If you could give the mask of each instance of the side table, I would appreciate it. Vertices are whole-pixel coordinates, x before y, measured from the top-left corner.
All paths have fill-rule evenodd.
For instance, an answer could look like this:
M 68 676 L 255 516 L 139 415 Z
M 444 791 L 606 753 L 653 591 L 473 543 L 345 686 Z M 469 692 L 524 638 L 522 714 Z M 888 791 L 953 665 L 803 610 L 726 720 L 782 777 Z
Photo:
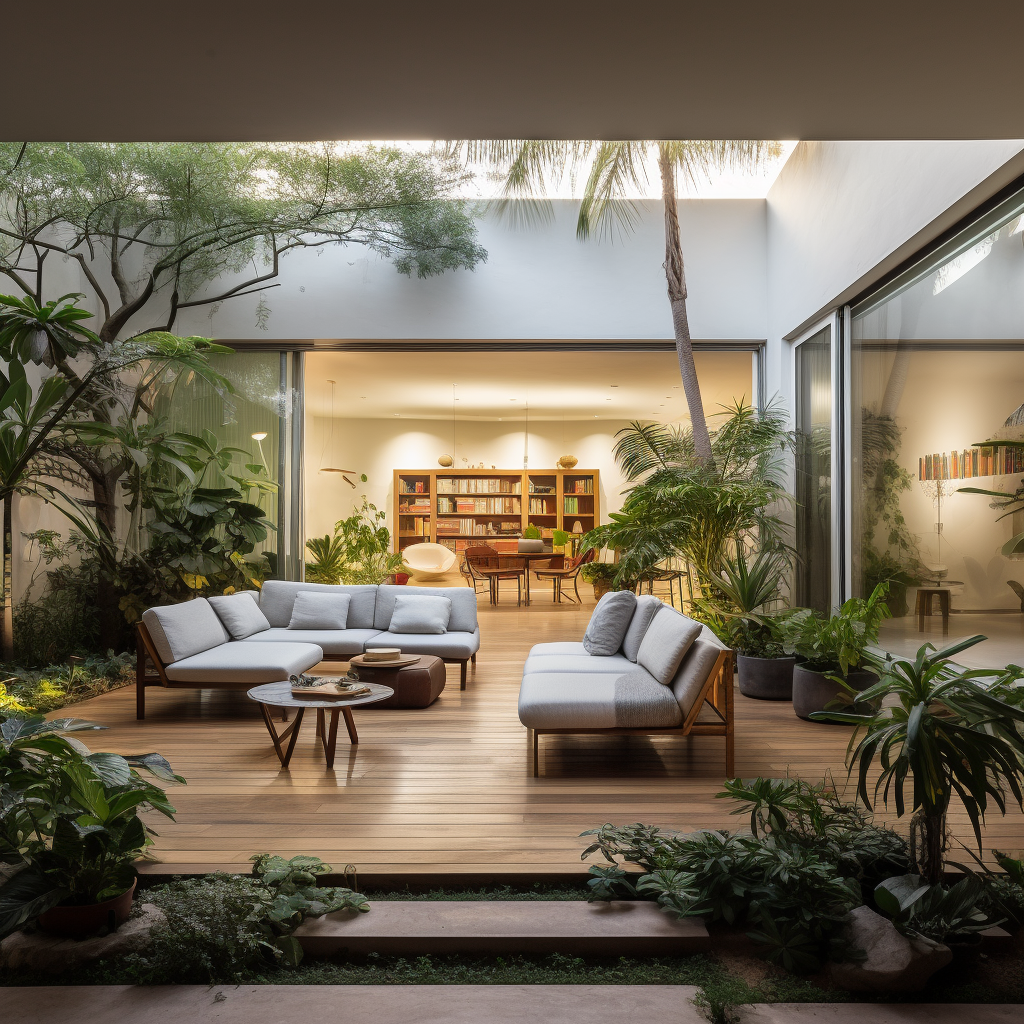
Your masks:
M 933 599 L 938 596 L 942 621 L 943 636 L 948 635 L 951 595 L 951 586 L 962 586 L 961 581 L 948 581 L 926 581 L 925 585 L 919 586 L 916 599 L 916 610 L 919 620 L 919 632 L 923 632 L 925 628 L 925 616 L 931 616 Z
M 324 751 L 328 770 L 332 769 L 334 764 L 339 720 L 340 715 L 344 716 L 350 742 L 354 745 L 359 742 L 351 707 L 384 701 L 395 693 L 391 687 L 374 683 L 366 683 L 371 693 L 344 700 L 305 699 L 293 696 L 289 680 L 259 685 L 249 690 L 246 695 L 259 704 L 263 718 L 283 768 L 288 767 L 298 736 L 305 709 L 311 708 L 317 711 L 317 733 Z M 295 708 L 297 712 L 294 721 L 280 733 L 276 732 L 268 707 Z M 285 740 L 289 740 L 286 750 L 283 746 Z
M 380 708 L 408 709 L 424 708 L 433 703 L 444 689 L 446 682 L 446 669 L 442 659 L 431 655 L 422 655 L 415 662 L 401 666 L 390 666 L 385 662 L 365 662 L 360 655 L 351 659 L 350 664 L 356 668 L 361 679 L 375 681 L 392 688 L 395 694 L 381 703 Z

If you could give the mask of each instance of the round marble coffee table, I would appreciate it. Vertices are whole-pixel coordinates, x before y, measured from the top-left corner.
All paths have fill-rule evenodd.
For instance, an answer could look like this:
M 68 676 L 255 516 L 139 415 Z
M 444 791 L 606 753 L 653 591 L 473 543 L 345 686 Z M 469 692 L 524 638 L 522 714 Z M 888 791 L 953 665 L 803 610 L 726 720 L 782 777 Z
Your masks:
M 287 768 L 297 740 L 305 708 L 311 708 L 317 711 L 317 733 L 324 750 L 328 771 L 334 767 L 339 715 L 344 716 L 351 743 L 358 744 L 358 738 L 351 707 L 378 702 L 394 695 L 394 688 L 376 683 L 364 683 L 372 692 L 348 699 L 309 699 L 293 696 L 289 680 L 259 685 L 249 690 L 246 695 L 258 703 L 282 767 Z M 275 729 L 268 707 L 298 710 L 294 721 L 279 734 Z M 285 740 L 289 740 L 286 750 L 282 747 Z M 331 719 L 328 725 L 328 711 Z

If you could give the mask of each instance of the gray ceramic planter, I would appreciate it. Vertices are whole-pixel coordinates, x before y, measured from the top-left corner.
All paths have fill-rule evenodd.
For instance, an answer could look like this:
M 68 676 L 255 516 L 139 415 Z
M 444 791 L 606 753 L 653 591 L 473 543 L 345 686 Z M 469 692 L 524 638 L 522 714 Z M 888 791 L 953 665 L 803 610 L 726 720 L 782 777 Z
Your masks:
M 825 710 L 825 706 L 835 699 L 841 688 L 839 683 L 828 678 L 826 673 L 815 671 L 797 664 L 793 674 L 793 708 L 797 716 L 808 720 L 811 713 Z M 878 677 L 872 672 L 865 670 L 857 670 L 849 673 L 846 678 L 847 684 L 860 692 L 877 682 Z
M 795 657 L 763 658 L 737 654 L 738 682 L 740 693 L 748 697 L 765 700 L 791 700 L 793 696 L 793 684 Z

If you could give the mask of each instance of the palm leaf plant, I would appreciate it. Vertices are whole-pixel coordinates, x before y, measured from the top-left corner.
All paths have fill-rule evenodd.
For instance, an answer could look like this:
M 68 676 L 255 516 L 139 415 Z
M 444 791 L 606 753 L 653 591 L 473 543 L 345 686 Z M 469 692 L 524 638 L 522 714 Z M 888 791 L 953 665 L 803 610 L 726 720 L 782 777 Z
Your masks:
M 724 557 L 716 589 L 724 600 L 715 610 L 723 619 L 731 645 L 745 655 L 764 658 L 778 657 L 784 654 L 778 618 L 768 613 L 766 607 L 779 597 L 780 589 L 790 565 L 786 551 L 772 548 L 759 550 L 749 562 L 747 553 L 741 544 L 733 557 Z
M 1024 810 L 1024 712 L 1016 685 L 1024 676 L 1024 670 L 1012 665 L 1001 671 L 962 669 L 950 659 L 987 638 L 978 634 L 938 650 L 931 644 L 922 645 L 914 660 L 866 653 L 863 658 L 879 673 L 879 681 L 859 695 L 866 704 L 878 702 L 877 710 L 863 713 L 835 711 L 816 712 L 814 718 L 855 725 L 848 752 L 848 771 L 857 773 L 858 794 L 868 808 L 880 797 L 887 807 L 891 796 L 898 816 L 913 812 L 912 847 L 919 874 L 929 885 L 941 882 L 948 810 L 956 796 L 969 816 L 980 849 L 982 824 L 991 801 L 1004 814 L 1008 797 Z M 876 759 L 881 769 L 872 787 L 870 780 Z M 908 804 L 907 781 L 912 778 Z
M 665 559 L 681 557 L 693 568 L 703 598 L 721 601 L 719 589 L 723 562 L 732 552 L 754 540 L 762 550 L 784 550 L 787 528 L 778 512 L 787 499 L 782 455 L 792 440 L 780 408 L 772 406 L 760 413 L 741 401 L 721 412 L 721 425 L 712 433 L 713 469 L 699 459 L 691 429 L 634 423 L 617 432 L 614 455 L 632 486 L 620 511 L 609 516 L 610 522 L 586 534 L 583 547 L 609 547 L 620 552 L 616 586 L 627 586 L 648 576 Z

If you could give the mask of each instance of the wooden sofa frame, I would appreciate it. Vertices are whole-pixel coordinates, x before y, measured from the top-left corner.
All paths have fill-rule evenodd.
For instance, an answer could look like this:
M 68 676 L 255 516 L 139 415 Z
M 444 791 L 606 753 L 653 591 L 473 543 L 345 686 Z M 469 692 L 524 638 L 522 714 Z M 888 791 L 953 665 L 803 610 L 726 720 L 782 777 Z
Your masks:
M 734 777 L 734 695 L 733 690 L 734 672 L 733 668 L 734 652 L 729 648 L 720 653 L 699 695 L 681 726 L 641 728 L 637 727 L 528 729 L 528 736 L 532 751 L 534 777 L 539 777 L 539 736 L 544 735 L 564 734 L 579 735 L 670 735 L 684 737 L 692 735 L 715 735 L 725 737 L 725 757 L 726 777 Z M 697 722 L 697 718 L 705 705 L 717 715 L 718 721 Z
M 157 652 L 150 633 L 143 622 L 137 622 L 136 626 L 137 634 L 136 669 L 136 711 L 138 720 L 145 720 L 145 691 L 148 686 L 160 686 L 172 689 L 221 689 L 248 690 L 257 685 L 250 682 L 233 683 L 229 682 L 178 681 L 168 679 L 163 662 Z M 477 658 L 475 652 L 470 659 L 441 659 L 447 664 L 460 664 L 460 690 L 466 690 L 468 666 L 471 661 L 475 669 Z

